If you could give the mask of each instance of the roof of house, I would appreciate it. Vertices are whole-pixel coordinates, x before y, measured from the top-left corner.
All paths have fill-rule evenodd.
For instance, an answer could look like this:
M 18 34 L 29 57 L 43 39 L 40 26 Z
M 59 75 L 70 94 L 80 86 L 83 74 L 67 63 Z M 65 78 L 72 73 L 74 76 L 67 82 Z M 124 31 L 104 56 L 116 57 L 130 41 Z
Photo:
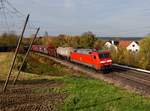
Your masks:
M 106 44 L 110 44 L 112 43 L 108 41 L 106 42 L 104 43 Z
M 125 48 L 129 46 L 133 41 L 126 40 L 123 40 L 119 41 L 119 46 L 124 47 Z

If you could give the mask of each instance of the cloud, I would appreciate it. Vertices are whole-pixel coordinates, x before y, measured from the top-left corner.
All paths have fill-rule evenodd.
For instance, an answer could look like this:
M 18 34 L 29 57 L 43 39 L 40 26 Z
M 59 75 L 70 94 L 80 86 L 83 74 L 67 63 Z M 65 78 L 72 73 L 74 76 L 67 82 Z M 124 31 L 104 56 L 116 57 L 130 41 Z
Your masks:
M 74 3 L 73 0 L 64 0 L 64 8 L 69 9 L 74 7 Z
M 142 36 L 150 32 L 150 22 L 149 24 L 150 16 L 150 10 L 149 3 L 150 5 L 150 0 L 144 0 L 144 2 L 140 0 L 44 0 L 44 2 L 40 0 L 12 0 L 11 3 L 19 10 L 23 13 L 26 14 L 30 12 L 32 21 L 35 23 L 33 24 L 39 25 L 43 28 L 47 30 L 51 34 L 67 33 L 76 34 L 80 34 L 85 31 L 90 30 L 101 36 L 119 36 L 117 35 L 124 36 Z M 12 20 L 16 22 L 21 22 L 22 24 L 22 20 L 19 21 L 17 16 L 14 14 L 13 18 L 9 17 Z M 12 25 L 10 28 L 14 29 L 13 28 Z

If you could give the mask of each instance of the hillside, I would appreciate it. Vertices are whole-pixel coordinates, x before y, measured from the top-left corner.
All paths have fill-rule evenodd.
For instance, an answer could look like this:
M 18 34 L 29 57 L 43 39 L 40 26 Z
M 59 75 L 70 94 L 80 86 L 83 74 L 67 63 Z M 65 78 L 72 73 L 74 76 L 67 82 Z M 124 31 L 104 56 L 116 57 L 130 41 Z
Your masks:
M 0 110 L 14 111 L 18 110 L 19 111 L 27 111 L 31 110 L 34 111 L 38 110 L 45 111 L 45 110 L 50 111 L 58 111 L 56 110 L 63 111 L 85 111 L 89 110 L 96 111 L 149 111 L 150 107 L 150 98 L 141 96 L 137 94 L 128 92 L 121 88 L 117 87 L 112 84 L 109 84 L 103 81 L 93 79 L 86 76 L 82 73 L 73 70 L 56 63 L 43 57 L 34 54 L 30 54 L 28 60 L 26 69 L 22 72 L 18 82 L 16 86 L 9 85 L 8 89 L 6 94 L 0 93 Z M 2 88 L 5 79 L 12 59 L 13 53 L 0 53 L 0 66 L 3 70 L 0 70 L 0 87 Z M 13 75 L 17 74 L 17 68 L 15 68 Z M 11 79 L 12 80 L 14 76 L 12 76 Z

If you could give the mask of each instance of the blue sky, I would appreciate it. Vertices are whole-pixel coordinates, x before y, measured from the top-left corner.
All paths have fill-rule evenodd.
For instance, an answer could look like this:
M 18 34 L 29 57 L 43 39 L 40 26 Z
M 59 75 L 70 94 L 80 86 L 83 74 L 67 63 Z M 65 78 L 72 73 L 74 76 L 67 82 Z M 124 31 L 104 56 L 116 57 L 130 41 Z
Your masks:
M 75 35 L 79 35 L 87 31 L 91 31 L 97 35 L 98 36 L 144 36 L 149 33 L 150 33 L 150 0 L 11 0 L 10 2 L 19 10 L 23 13 L 25 14 L 30 13 L 32 22 L 36 26 L 40 26 L 42 30 L 40 31 L 44 32 L 46 29 L 50 35 L 57 35 L 61 33 Z

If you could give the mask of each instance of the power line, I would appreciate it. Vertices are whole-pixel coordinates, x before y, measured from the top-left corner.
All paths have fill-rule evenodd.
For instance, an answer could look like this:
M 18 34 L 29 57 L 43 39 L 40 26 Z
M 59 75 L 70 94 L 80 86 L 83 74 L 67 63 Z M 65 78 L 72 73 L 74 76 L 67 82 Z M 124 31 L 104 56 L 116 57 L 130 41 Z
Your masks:
M 21 31 L 20 30 L 23 24 L 22 25 L 24 18 L 27 16 L 20 11 L 14 6 L 13 5 L 10 1 L 6 0 L 0 0 L 0 11 L 1 15 L 0 13 L 1 18 L 2 18 L 0 22 L 1 22 L 0 25 L 1 29 L 0 27 L 0 32 L 6 32 L 7 29 L 7 33 L 8 32 L 12 31 L 17 33 Z M 36 26 L 35 26 L 31 20 L 30 20 L 28 25 L 27 28 L 28 26 L 27 31 L 28 35 L 30 35 L 33 31 L 37 30 Z M 2 26 L 1 24 L 2 22 Z
M 19 16 L 25 17 L 25 15 L 21 12 L 18 10 L 17 11 L 17 7 L 16 9 L 10 2 L 6 0 L 6 3 L 16 12 L 14 13 L 21 15 Z
M 8 20 L 7 22 L 7 16 L 5 10 L 5 3 L 3 3 L 7 0 L 2 0 L 0 1 L 1 3 L 1 7 L 5 21 L 6 26 L 9 32 Z

